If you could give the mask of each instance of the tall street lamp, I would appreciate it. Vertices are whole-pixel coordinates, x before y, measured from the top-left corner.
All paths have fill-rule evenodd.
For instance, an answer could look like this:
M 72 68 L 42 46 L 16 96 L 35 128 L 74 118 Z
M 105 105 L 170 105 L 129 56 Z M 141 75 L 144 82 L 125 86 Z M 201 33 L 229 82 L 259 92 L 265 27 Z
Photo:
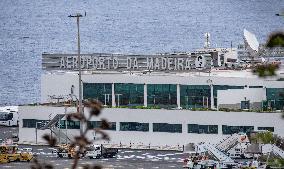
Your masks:
M 79 21 L 80 17 L 83 17 L 82 14 L 78 13 L 74 15 L 70 15 L 67 17 L 76 18 L 77 20 L 77 34 L 78 38 L 77 36 L 78 44 L 78 57 L 77 61 L 78 59 L 79 75 L 79 106 L 78 111 L 81 115 L 83 113 L 82 108 L 82 89 L 81 72 L 81 65 L 80 48 L 80 36 L 79 25 Z M 83 131 L 82 128 L 83 130 L 83 125 L 84 124 L 80 123 L 80 131 L 81 135 Z
M 213 87 L 213 81 L 210 79 L 209 79 L 206 81 L 210 88 L 210 103 L 211 101 L 210 105 L 210 109 L 214 109 L 214 99 L 213 90 L 214 92 Z
M 38 135 L 37 132 L 38 128 L 38 124 L 42 124 L 42 122 L 36 122 L 36 127 L 35 125 L 36 129 L 35 127 L 36 137 L 36 145 L 38 141 L 37 136 Z

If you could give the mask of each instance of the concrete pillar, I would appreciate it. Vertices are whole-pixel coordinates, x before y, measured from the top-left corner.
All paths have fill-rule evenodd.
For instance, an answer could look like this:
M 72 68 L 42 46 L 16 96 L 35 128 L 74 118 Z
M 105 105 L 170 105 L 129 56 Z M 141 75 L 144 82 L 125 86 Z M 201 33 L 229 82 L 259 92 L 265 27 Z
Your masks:
M 188 133 L 188 123 L 184 122 L 182 124 L 182 134 L 183 134 L 187 135 Z
M 120 122 L 116 122 L 116 131 L 120 131 Z
M 115 95 L 115 91 L 114 88 L 115 90 L 114 84 L 113 82 L 112 85 L 112 107 L 116 107 Z
M 222 125 L 218 125 L 218 135 L 223 135 L 222 130 Z
M 180 109 L 181 108 L 180 99 L 180 84 L 177 84 L 177 108 Z
M 216 108 L 214 106 L 214 99 L 213 90 L 213 86 L 211 83 L 210 87 L 211 91 L 210 94 L 211 92 L 211 97 L 210 101 L 211 99 L 211 104 L 210 108 L 212 109 Z
M 147 107 L 147 84 L 144 83 L 144 107 Z
M 149 123 L 149 133 L 153 133 L 153 123 Z

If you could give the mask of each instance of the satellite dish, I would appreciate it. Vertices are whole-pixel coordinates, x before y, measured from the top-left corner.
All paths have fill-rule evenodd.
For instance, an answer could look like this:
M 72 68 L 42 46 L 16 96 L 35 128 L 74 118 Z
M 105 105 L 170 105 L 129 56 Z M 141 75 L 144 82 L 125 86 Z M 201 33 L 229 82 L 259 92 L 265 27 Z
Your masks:
M 202 55 L 200 55 L 196 57 L 195 62 L 195 68 L 199 70 L 200 70 L 204 69 L 206 60 L 205 61 L 205 57 Z
M 247 44 L 249 48 L 256 52 L 258 52 L 259 47 L 259 43 L 255 35 L 256 34 L 254 34 L 250 32 L 245 29 L 244 30 L 244 39 L 246 44 Z

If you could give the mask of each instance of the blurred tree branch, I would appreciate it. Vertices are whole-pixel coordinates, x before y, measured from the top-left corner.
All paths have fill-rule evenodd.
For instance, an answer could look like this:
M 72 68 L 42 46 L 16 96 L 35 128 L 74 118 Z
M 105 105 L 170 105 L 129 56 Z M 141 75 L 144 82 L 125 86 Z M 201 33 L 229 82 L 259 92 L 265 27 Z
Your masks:
M 80 154 L 84 153 L 84 152 L 88 145 L 92 144 L 92 140 L 91 142 L 87 137 L 88 130 L 89 131 L 94 130 L 101 135 L 101 139 L 100 137 L 99 140 L 109 140 L 110 138 L 107 133 L 102 130 L 109 129 L 110 127 L 109 123 L 106 119 L 102 119 L 102 125 L 98 128 L 93 129 L 93 128 L 86 127 L 83 131 L 81 135 L 77 136 L 76 135 L 70 145 L 73 148 L 78 147 L 78 149 L 75 154 L 74 160 L 72 165 L 72 169 L 76 169 L 78 165 L 79 157 L 80 159 Z M 80 121 L 80 123 L 88 124 L 86 123 L 91 120 L 92 117 L 100 115 L 103 107 L 101 102 L 100 102 L 96 100 L 89 100 L 84 102 L 84 106 L 88 108 L 89 110 L 89 114 L 87 117 L 85 114 L 81 114 L 78 112 L 68 114 L 66 118 L 67 121 Z M 30 167 L 33 169 L 51 169 L 54 167 L 50 164 L 41 163 L 36 159 L 35 158 L 33 165 Z M 43 136 L 43 139 L 47 141 L 48 145 L 53 147 L 58 144 L 57 139 L 47 134 Z M 82 167 L 85 169 L 101 169 L 102 167 L 98 165 L 86 165 Z

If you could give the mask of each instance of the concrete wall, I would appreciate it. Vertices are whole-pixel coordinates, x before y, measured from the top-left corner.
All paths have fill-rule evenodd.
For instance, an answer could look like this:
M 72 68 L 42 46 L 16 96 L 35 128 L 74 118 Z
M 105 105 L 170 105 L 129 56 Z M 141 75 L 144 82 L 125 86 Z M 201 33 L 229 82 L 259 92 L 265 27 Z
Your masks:
M 243 89 L 235 89 L 221 90 L 217 91 L 217 98 L 218 108 L 222 108 L 239 109 L 241 108 L 241 101 L 250 101 L 250 108 L 253 109 L 261 109 L 261 104 L 263 100 L 266 100 L 266 88 L 250 88 L 246 87 Z
M 116 122 L 116 127 L 117 131 L 108 131 L 111 138 L 110 144 L 127 144 L 131 143 L 149 145 L 147 144 L 156 145 L 182 145 L 191 142 L 204 142 L 209 141 L 214 144 L 229 135 L 222 135 L 222 125 L 243 126 L 249 126 L 254 125 L 256 130 L 259 127 L 275 127 L 275 133 L 284 136 L 284 125 L 283 120 L 281 117 L 281 113 L 264 113 L 242 112 L 231 112 L 209 111 L 170 110 L 156 109 L 148 110 L 150 109 L 130 109 L 108 108 L 103 110 L 102 115 L 97 118 L 93 118 L 94 121 L 105 118 L 112 122 Z M 20 124 L 19 133 L 20 143 L 35 143 L 35 128 L 23 128 L 22 119 L 35 119 L 48 120 L 50 113 L 53 118 L 57 113 L 64 114 L 64 107 L 33 106 L 19 106 L 20 118 Z M 219 134 L 191 134 L 187 133 L 187 124 L 218 125 Z M 119 131 L 119 122 L 137 122 L 150 123 L 150 132 L 123 131 Z M 182 124 L 183 133 L 172 133 L 152 132 L 152 123 L 165 123 Z M 45 143 L 40 137 L 45 133 L 50 133 L 50 130 L 38 131 L 39 143 Z M 79 133 L 79 130 L 68 130 L 68 134 L 73 136 Z M 95 133 L 91 132 L 87 135 L 91 140 L 95 135 Z M 74 112 L 75 108 L 68 108 L 68 112 Z
M 75 94 L 78 98 L 79 92 L 78 84 L 79 86 L 78 79 L 78 75 L 71 74 L 65 73 L 67 74 L 57 75 L 50 75 L 52 74 L 47 75 L 43 74 L 41 77 L 41 103 L 46 103 L 51 102 L 50 96 L 54 95 L 57 96 L 63 95 L 64 96 L 71 94 L 71 87 L 73 84 L 75 88 L 74 92 L 74 96 Z

